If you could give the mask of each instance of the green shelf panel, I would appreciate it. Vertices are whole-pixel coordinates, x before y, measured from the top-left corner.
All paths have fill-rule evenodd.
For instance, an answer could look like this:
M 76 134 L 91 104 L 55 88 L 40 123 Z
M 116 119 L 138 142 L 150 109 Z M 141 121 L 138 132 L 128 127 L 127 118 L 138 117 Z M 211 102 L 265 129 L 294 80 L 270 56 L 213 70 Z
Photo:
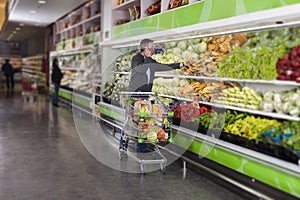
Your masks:
M 88 108 L 90 107 L 90 101 L 84 98 L 79 97 L 81 96 L 72 95 L 72 93 L 70 93 L 60 90 L 59 93 L 59 97 L 61 97 L 65 99 L 71 101 L 69 102 L 74 102 L 80 105 L 84 106 Z M 50 89 L 50 93 L 53 94 L 54 92 L 54 88 L 51 87 Z
M 214 146 L 210 145 L 197 141 L 192 138 L 187 137 L 180 134 L 172 133 L 170 142 L 179 146 L 183 148 L 186 148 L 190 151 L 200 156 L 198 158 L 204 157 L 248 176 L 265 183 L 273 187 L 288 193 L 297 197 L 300 197 L 300 179 L 289 174 L 269 167 L 254 161 L 224 150 Z
M 65 99 L 72 101 L 72 94 L 65 92 L 61 90 L 59 90 L 59 96 Z M 54 93 L 54 88 L 52 87 L 51 86 L 50 91 L 51 94 Z
M 104 105 L 100 105 L 99 108 L 99 112 L 102 114 L 114 119 L 119 121 L 122 122 L 123 122 L 124 117 L 122 113 L 111 109 L 111 108 L 103 106 Z
M 174 11 L 170 10 L 172 11 L 166 12 L 166 13 L 162 15 L 158 15 L 158 24 L 159 22 L 158 26 L 160 30 L 163 30 L 170 29 L 174 28 Z
M 120 25 L 112 27 L 112 40 L 124 38 L 154 32 L 159 30 L 163 30 L 182 27 L 209 21 L 218 20 L 241 15 L 280 7 L 295 4 L 300 3 L 300 0 L 230 0 L 206 0 L 195 3 L 162 13 L 158 14 L 135 21 Z
M 73 102 L 81 105 L 88 108 L 90 107 L 90 101 L 88 100 L 75 95 L 73 95 Z

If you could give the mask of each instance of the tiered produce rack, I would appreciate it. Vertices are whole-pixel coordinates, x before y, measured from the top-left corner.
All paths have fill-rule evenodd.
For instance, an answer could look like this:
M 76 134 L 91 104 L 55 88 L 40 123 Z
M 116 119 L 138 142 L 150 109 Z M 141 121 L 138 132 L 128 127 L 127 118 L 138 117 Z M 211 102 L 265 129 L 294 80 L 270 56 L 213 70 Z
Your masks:
M 99 57 L 98 50 L 99 49 L 97 45 L 87 46 L 80 49 L 75 50 L 71 51 L 55 52 L 51 52 L 50 57 L 50 65 L 51 65 L 53 59 L 58 58 L 61 71 L 65 74 L 61 82 L 61 87 L 60 91 L 59 96 L 63 98 L 66 102 L 84 110 L 90 113 L 92 112 L 92 108 L 91 104 L 93 97 L 93 85 L 91 81 L 94 76 L 100 73 L 100 68 L 98 68 Z M 49 78 L 50 80 L 51 90 L 53 93 L 53 87 L 51 83 L 51 72 Z M 52 65 L 50 67 L 50 72 L 52 69 Z
M 299 12 L 300 3 L 289 1 L 288 5 L 274 4 L 266 6 L 265 10 L 259 6 L 251 12 L 245 3 L 244 11 L 240 13 L 228 14 L 227 18 L 218 16 L 213 17 L 215 9 L 211 8 L 211 15 L 207 14 L 207 19 L 203 21 L 204 13 L 199 21 L 184 23 L 177 17 L 183 17 L 182 14 L 197 8 L 208 6 L 209 2 L 201 1 L 175 10 L 165 12 L 139 20 L 121 25 L 112 28 L 112 39 L 101 43 L 102 51 L 101 72 L 101 95 L 96 94 L 97 98 L 92 101 L 98 105 L 98 112 L 94 115 L 119 129 L 124 119 L 124 110 L 121 109 L 119 100 L 116 94 L 126 88 L 130 74 L 130 58 L 138 49 L 139 41 L 144 38 L 154 39 L 156 44 L 163 43 L 171 49 L 170 44 L 177 44 L 183 41 L 203 41 L 207 42 L 206 50 L 210 48 L 208 42 L 209 38 L 217 38 L 221 36 L 230 36 L 241 34 L 247 35 L 247 41 L 255 37 L 256 33 L 281 31 L 295 29 L 299 34 L 300 18 Z M 272 142 L 261 141 L 254 136 L 249 138 L 243 133 L 237 134 L 228 133 L 221 128 L 217 130 L 208 129 L 202 126 L 195 130 L 189 127 L 196 127 L 189 120 L 188 124 L 180 119 L 171 127 L 175 130 L 168 141 L 179 148 L 187 148 L 189 153 L 196 155 L 192 162 L 201 162 L 198 157 L 202 157 L 239 175 L 247 177 L 248 185 L 261 183 L 281 192 L 288 197 L 300 197 L 300 161 L 300 157 L 296 147 L 287 147 L 281 143 Z M 300 118 L 298 111 L 294 113 L 291 109 L 278 109 L 264 110 L 261 104 L 267 104 L 265 95 L 272 90 L 275 96 L 284 91 L 297 91 L 295 98 L 298 98 L 300 83 L 292 80 L 292 76 L 284 80 L 278 80 L 276 75 L 270 78 L 246 78 L 221 76 L 216 75 L 212 76 L 187 74 L 177 71 L 173 73 L 157 73 L 155 78 L 189 80 L 189 85 L 196 82 L 203 83 L 209 83 L 213 82 L 226 83 L 243 88 L 247 91 L 253 91 L 261 95 L 256 98 L 251 97 L 248 104 L 239 103 L 235 105 L 230 102 L 207 100 L 176 94 L 162 90 L 155 91 L 161 97 L 176 100 L 183 104 L 190 104 L 196 102 L 201 107 L 206 106 L 215 110 L 220 110 L 224 113 L 228 110 L 256 118 L 299 124 Z M 160 18 L 165 20 L 171 16 L 171 23 L 176 24 L 177 19 L 179 24 L 170 27 L 163 27 L 166 23 L 160 23 Z M 224 52 L 224 57 L 213 61 L 218 66 L 219 62 L 226 61 L 232 50 Z M 276 73 L 276 60 L 273 64 L 274 71 L 265 74 L 265 77 Z M 300 40 L 293 39 L 293 46 L 300 45 Z M 284 51 L 282 56 L 286 55 L 291 49 Z M 151 29 L 147 30 L 151 23 L 155 27 Z M 144 33 L 136 31 L 144 27 Z M 279 102 L 281 103 L 288 107 L 288 102 Z M 182 47 L 188 49 L 191 44 Z M 257 46 L 249 49 L 253 52 Z M 222 175 L 230 177 L 230 173 Z M 296 110 L 299 106 L 292 105 Z M 241 45 L 236 48 L 246 48 Z M 164 60 L 165 64 L 171 60 Z M 287 142 L 286 138 L 280 139 Z M 259 99 L 259 103 L 253 101 Z M 275 106 L 276 102 L 271 104 Z
M 46 75 L 47 77 L 46 68 L 46 63 L 44 55 L 36 55 L 34 56 L 26 57 L 22 59 L 23 64 L 22 71 L 22 76 L 25 78 L 31 78 L 36 80 L 37 82 L 37 88 L 39 92 L 45 91 L 46 87 Z

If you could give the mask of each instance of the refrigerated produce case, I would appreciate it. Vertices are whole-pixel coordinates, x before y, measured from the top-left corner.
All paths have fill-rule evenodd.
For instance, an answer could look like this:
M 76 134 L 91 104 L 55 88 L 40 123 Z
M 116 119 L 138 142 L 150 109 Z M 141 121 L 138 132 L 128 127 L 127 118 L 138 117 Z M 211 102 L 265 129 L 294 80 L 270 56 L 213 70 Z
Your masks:
M 268 131 L 252 134 L 233 133 L 234 126 L 224 131 L 222 124 L 216 125 L 218 131 L 212 131 L 212 127 L 198 126 L 201 128 L 194 130 L 189 129 L 195 126 L 184 122 L 180 119 L 171 127 L 178 131 L 173 133 L 169 142 L 186 149 L 192 153 L 251 178 L 252 182 L 259 181 L 292 197 L 300 197 L 300 189 L 299 156 L 297 140 L 299 133 L 296 131 L 291 134 L 282 125 L 292 123 L 297 127 L 300 120 L 297 101 L 300 84 L 296 81 L 297 75 L 292 67 L 287 69 L 289 72 L 284 79 L 276 74 L 282 73 L 278 66 L 278 59 L 288 60 L 288 55 L 300 45 L 299 36 L 299 4 L 283 7 L 235 17 L 212 22 L 206 22 L 178 28 L 171 31 L 158 31 L 139 35 L 130 33 L 122 36 L 120 31 L 117 39 L 101 43 L 103 52 L 102 69 L 103 73 L 102 80 L 101 102 L 99 102 L 99 112 L 118 127 L 123 118 L 124 111 L 120 107 L 118 96 L 112 93 L 117 89 L 121 91 L 126 87 L 127 81 L 130 76 L 130 55 L 138 50 L 139 41 L 144 38 L 154 39 L 157 44 L 164 43 L 166 48 L 182 56 L 176 59 L 190 59 L 195 62 L 190 66 L 186 66 L 181 72 L 165 73 L 156 74 L 157 78 L 166 79 L 171 80 L 172 84 L 169 88 L 189 85 L 180 92 L 164 88 L 154 88 L 160 97 L 176 100 L 183 104 L 193 103 L 196 99 L 198 107 L 208 106 L 216 111 L 216 118 L 221 114 L 226 118 L 226 110 L 244 115 L 243 119 L 255 124 L 276 121 L 278 129 L 269 129 Z M 166 63 L 176 60 L 173 55 L 164 57 L 160 56 L 156 59 Z M 241 70 L 237 75 L 230 71 L 230 67 L 235 70 Z M 251 63 L 250 73 L 247 72 L 247 63 Z M 274 108 L 279 97 L 281 106 Z M 237 59 L 238 51 L 244 54 Z M 281 130 L 285 131 L 283 135 L 277 133 Z M 287 146 L 281 141 L 289 141 Z M 287 139 L 293 136 L 295 141 Z M 267 42 L 273 43 L 269 47 Z M 181 51 L 185 48 L 188 52 Z M 251 54 L 257 54 L 251 58 Z M 194 92 L 187 89 L 192 88 Z M 271 103 L 273 107 L 269 109 Z M 117 31 L 116 27 L 113 32 Z
M 61 88 L 59 94 L 66 102 L 75 106 L 82 108 L 91 113 L 92 111 L 92 107 L 91 105 L 93 93 L 92 94 L 93 86 L 92 81 L 93 77 L 100 74 L 99 60 L 100 58 L 98 45 L 90 45 L 80 49 L 70 51 L 54 52 L 50 52 L 50 76 L 49 80 L 50 80 L 51 91 L 53 92 L 53 87 L 51 83 L 51 74 L 52 66 L 51 66 L 53 58 L 58 58 L 60 68 L 64 75 L 64 76 L 61 82 Z

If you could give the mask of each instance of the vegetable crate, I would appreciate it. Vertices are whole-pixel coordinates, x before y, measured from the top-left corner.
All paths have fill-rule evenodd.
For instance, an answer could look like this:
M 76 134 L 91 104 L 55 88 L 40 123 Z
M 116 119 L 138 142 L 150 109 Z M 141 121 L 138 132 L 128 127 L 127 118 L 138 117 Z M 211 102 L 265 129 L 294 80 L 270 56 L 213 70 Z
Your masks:
M 164 104 L 158 97 L 158 96 L 148 92 L 134 92 L 127 93 L 121 93 L 121 101 L 125 114 L 124 125 L 121 136 L 119 150 L 121 159 L 125 158 L 129 155 L 137 161 L 140 165 L 142 173 L 146 173 L 146 164 L 160 164 L 160 168 L 163 173 L 165 173 L 165 171 L 167 160 L 158 147 L 158 144 L 167 142 L 168 136 L 171 130 L 170 127 L 171 119 L 174 114 L 171 110 L 168 105 Z M 136 154 L 134 154 L 128 151 L 128 144 L 129 140 L 135 141 L 137 145 Z M 153 151 L 148 152 L 140 151 L 142 146 L 142 150 L 147 150 L 147 144 L 151 144 L 154 146 Z
M 25 101 L 28 102 L 30 101 L 37 102 L 38 98 L 38 89 L 37 91 L 38 82 L 37 78 L 29 77 L 22 77 L 22 101 L 25 102 Z

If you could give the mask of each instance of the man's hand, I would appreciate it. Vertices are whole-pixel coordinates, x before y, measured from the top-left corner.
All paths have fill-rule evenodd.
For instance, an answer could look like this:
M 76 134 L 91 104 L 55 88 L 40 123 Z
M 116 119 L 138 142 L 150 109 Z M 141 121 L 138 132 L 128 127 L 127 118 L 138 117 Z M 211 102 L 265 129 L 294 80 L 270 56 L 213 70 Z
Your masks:
M 183 61 L 185 62 L 180 63 L 180 67 L 187 66 L 191 65 L 192 64 L 188 61 Z

